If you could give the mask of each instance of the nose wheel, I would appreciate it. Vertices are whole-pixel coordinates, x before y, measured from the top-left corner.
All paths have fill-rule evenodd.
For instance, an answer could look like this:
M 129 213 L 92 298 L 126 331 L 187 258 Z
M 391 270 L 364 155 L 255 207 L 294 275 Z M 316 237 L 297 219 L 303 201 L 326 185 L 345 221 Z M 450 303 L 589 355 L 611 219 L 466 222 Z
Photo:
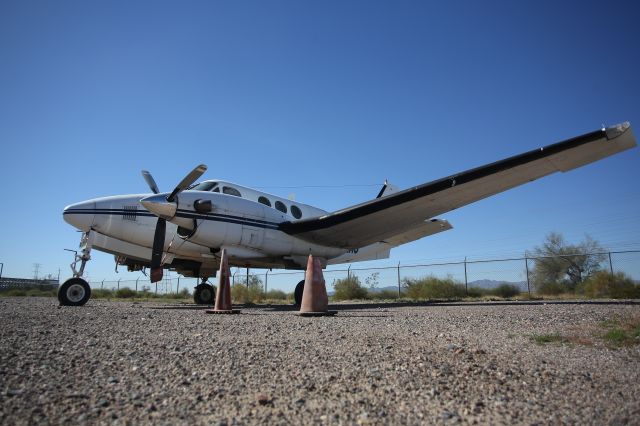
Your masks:
M 68 306 L 82 306 L 88 301 L 91 295 L 91 289 L 88 283 L 84 279 L 75 277 L 67 280 L 58 288 L 58 299 L 61 305 Z

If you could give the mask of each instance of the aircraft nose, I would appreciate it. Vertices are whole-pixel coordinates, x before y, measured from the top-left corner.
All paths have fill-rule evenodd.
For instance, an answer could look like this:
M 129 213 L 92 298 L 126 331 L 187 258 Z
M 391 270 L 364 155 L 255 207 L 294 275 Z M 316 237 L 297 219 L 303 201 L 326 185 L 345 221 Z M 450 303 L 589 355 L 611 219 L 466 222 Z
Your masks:
M 171 220 L 175 216 L 177 209 L 177 202 L 171 202 L 167 201 L 167 194 L 157 194 L 141 199 L 140 202 L 148 211 L 164 219 Z
M 94 221 L 96 205 L 95 201 L 88 201 L 72 204 L 64 208 L 63 213 L 63 217 L 65 221 L 80 230 L 85 232 L 89 231 Z

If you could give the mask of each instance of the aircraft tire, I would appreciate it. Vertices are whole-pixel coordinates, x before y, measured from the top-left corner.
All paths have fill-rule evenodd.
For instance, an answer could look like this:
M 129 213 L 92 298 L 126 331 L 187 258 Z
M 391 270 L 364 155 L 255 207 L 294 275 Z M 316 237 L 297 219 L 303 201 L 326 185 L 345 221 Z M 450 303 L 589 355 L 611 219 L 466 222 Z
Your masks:
M 301 280 L 296 286 L 295 288 L 294 295 L 294 305 L 297 306 L 301 306 L 302 299 L 303 295 L 304 287 L 305 280 Z
M 57 294 L 60 305 L 67 306 L 82 306 L 90 299 L 91 293 L 91 289 L 87 281 L 81 278 L 70 278 L 63 283 L 59 288 Z
M 200 284 L 195 288 L 194 295 L 194 303 L 201 305 L 213 305 L 215 301 L 216 290 L 215 287 L 209 284 Z

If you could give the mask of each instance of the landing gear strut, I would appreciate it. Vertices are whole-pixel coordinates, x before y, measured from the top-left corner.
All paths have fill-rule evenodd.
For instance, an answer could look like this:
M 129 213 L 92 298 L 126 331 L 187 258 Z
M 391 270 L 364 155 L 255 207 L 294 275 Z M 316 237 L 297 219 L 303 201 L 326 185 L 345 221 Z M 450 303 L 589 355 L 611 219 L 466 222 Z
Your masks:
M 68 279 L 59 287 L 57 296 L 60 304 L 66 306 L 82 306 L 88 301 L 91 295 L 91 289 L 88 283 L 82 277 L 86 263 L 91 258 L 90 254 L 93 240 L 93 233 L 90 231 L 83 234 L 80 243 L 80 255 L 76 251 L 73 263 L 70 265 L 73 273 L 73 278 Z M 80 262 L 80 268 L 77 269 L 78 262 Z
M 203 277 L 201 284 L 195 287 L 194 296 L 194 303 L 202 305 L 213 305 L 215 301 L 216 289 L 215 287 L 211 285 L 206 283 L 207 279 Z

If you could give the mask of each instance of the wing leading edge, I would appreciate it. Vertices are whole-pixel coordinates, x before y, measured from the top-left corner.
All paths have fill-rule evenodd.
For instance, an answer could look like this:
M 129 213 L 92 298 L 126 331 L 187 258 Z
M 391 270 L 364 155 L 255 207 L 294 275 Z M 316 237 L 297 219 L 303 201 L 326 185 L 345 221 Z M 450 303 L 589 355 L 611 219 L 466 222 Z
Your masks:
M 322 245 L 346 248 L 358 248 L 377 242 L 387 240 L 421 226 L 425 220 L 542 177 L 559 171 L 566 172 L 636 146 L 636 141 L 629 123 L 624 123 L 589 133 L 463 172 L 401 191 L 319 217 L 280 224 L 280 230 L 304 240 Z

